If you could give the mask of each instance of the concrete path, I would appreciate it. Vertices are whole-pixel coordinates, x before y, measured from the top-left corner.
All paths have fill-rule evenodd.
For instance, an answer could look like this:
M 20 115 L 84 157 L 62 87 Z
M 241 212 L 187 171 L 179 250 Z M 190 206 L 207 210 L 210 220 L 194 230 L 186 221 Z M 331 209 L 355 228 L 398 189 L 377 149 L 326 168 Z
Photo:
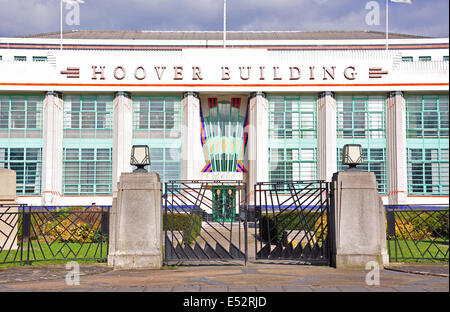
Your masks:
M 369 271 L 362 269 L 336 269 L 324 266 L 249 263 L 247 266 L 193 266 L 163 269 L 159 270 L 136 270 L 128 271 L 112 270 L 102 264 L 80 264 L 80 285 L 69 286 L 66 282 L 66 274 L 70 271 L 63 265 L 0 268 L 0 292 L 22 291 L 27 292 L 43 291 L 58 292 L 74 291 L 91 292 L 105 291 L 132 292 L 271 292 L 422 292 L 449 292 L 449 276 L 429 275 L 408 273 L 399 271 L 400 266 L 396 266 L 396 270 L 385 269 L 380 271 L 380 284 L 375 286 L 366 285 L 366 277 Z M 437 265 L 433 270 L 448 273 L 448 265 Z

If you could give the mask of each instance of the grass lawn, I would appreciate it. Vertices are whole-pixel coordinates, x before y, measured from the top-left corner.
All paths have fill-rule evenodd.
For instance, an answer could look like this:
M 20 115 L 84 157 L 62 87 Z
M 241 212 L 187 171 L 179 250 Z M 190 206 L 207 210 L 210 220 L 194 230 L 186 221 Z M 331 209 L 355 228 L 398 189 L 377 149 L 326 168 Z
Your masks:
M 69 261 L 76 261 L 81 263 L 96 262 L 105 262 L 107 257 L 107 243 L 86 243 L 82 244 L 78 243 L 67 243 L 55 242 L 50 246 L 44 243 L 33 242 L 28 250 L 28 244 L 24 244 L 22 258 L 23 264 L 26 264 L 27 256 L 29 257 L 31 264 L 41 265 L 46 264 L 52 264 L 63 263 Z M 5 251 L 0 251 L 0 267 L 15 266 L 20 265 L 20 245 L 17 250 Z M 14 262 L 15 263 L 4 263 L 7 262 Z
M 391 262 L 436 262 L 440 263 L 445 262 L 449 263 L 449 252 L 448 254 L 449 243 L 448 241 L 436 242 L 433 244 L 425 241 L 421 242 L 405 241 L 398 240 L 397 242 L 393 241 L 388 241 L 388 250 Z M 440 258 L 438 259 L 422 259 L 424 258 Z M 396 258 L 396 253 L 397 255 L 397 261 Z

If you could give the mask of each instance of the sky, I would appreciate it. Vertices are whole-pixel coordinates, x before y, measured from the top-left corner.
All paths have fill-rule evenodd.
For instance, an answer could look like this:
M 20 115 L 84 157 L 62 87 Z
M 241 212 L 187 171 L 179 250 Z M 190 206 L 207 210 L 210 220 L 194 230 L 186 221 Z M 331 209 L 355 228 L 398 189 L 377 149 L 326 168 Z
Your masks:
M 385 31 L 385 0 L 372 1 L 362 0 L 227 0 L 227 30 L 244 31 L 275 31 L 354 30 Z M 71 5 L 63 10 L 64 30 L 136 30 L 223 31 L 223 0 L 84 0 L 84 4 L 79 4 L 79 25 L 74 24 L 74 10 Z M 60 22 L 60 0 L 0 0 L 0 37 L 9 37 L 50 32 L 59 32 Z M 436 37 L 449 37 L 449 0 L 413 0 L 413 4 L 389 3 L 389 32 Z M 67 24 L 66 19 L 69 14 L 71 18 Z

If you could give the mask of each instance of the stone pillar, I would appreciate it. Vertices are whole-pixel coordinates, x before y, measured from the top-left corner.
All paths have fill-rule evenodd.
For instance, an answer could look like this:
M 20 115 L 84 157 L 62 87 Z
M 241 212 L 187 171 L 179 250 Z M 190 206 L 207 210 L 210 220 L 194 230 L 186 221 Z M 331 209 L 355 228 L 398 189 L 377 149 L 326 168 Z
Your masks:
M 4 207 L 0 206 L 0 251 L 15 250 L 17 249 L 17 242 L 18 218 L 18 210 L 17 206 L 6 206 Z M 0 168 L 0 204 L 17 204 L 16 187 L 16 172 L 12 170 Z
M 201 171 L 205 163 L 201 141 L 201 130 L 200 107 L 200 101 L 198 93 L 192 92 L 187 92 L 183 94 L 182 105 L 182 180 L 199 180 L 201 175 Z
M 148 172 L 138 173 L 122 173 L 118 187 L 118 192 L 117 199 L 113 200 L 110 231 L 110 246 L 108 258 L 108 265 L 116 269 L 160 268 L 162 265 L 163 227 L 161 195 L 162 196 L 160 179 L 158 173 Z
M 397 91 L 389 93 L 387 100 L 386 118 L 387 162 L 388 194 L 388 204 L 405 204 L 407 201 L 407 165 L 406 132 L 406 106 L 405 99 L 402 92 Z
M 268 130 L 269 120 L 268 101 L 264 92 L 256 92 L 250 94 L 249 111 L 248 142 L 247 148 L 248 160 L 248 190 L 247 194 L 249 195 L 248 201 L 250 206 L 254 204 L 254 198 L 253 194 L 254 190 L 254 185 L 258 182 L 268 182 L 269 178 L 268 137 L 269 139 Z
M 62 192 L 63 160 L 63 102 L 61 93 L 51 92 L 47 92 L 44 100 L 43 117 L 43 153 L 42 166 L 43 170 L 42 187 L 42 205 L 58 205 L 60 197 L 62 196 Z
M 376 178 L 374 172 L 364 172 L 356 170 L 349 170 L 342 172 L 338 172 L 333 175 L 332 182 L 332 195 L 330 211 L 331 258 L 332 266 L 337 268 L 344 267 L 365 267 L 369 261 L 376 261 L 381 268 L 389 263 L 389 258 L 387 253 L 386 238 L 386 231 L 384 207 L 381 199 L 378 195 Z
M 331 181 L 333 173 L 337 171 L 336 138 L 336 102 L 333 92 L 324 92 L 319 94 L 317 109 L 317 144 L 318 152 L 317 150 L 318 158 L 318 179 L 327 181 Z
M 113 168 L 112 172 L 113 176 L 113 181 L 112 185 L 113 193 L 117 193 L 117 183 L 119 180 L 122 173 L 132 171 L 132 167 L 130 163 L 132 140 L 133 125 L 132 124 L 132 104 L 131 95 L 126 92 L 116 92 L 114 99 L 114 110 L 113 114 L 114 118 L 113 131 Z

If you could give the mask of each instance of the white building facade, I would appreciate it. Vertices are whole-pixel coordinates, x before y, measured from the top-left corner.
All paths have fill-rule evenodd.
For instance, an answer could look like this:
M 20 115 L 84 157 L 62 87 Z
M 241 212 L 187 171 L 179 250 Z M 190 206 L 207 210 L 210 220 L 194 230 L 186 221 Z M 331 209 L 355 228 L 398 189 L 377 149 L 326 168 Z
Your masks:
M 0 38 L 0 166 L 17 171 L 17 191 L 19 202 L 34 205 L 110 205 L 121 173 L 133 170 L 129 164 L 131 146 L 135 144 L 149 145 L 151 153 L 150 170 L 159 172 L 162 182 L 174 180 L 246 180 L 250 202 L 254 183 L 270 181 L 331 180 L 332 173 L 344 169 L 340 163 L 342 146 L 349 143 L 362 144 L 365 162 L 361 169 L 376 172 L 380 196 L 385 204 L 433 204 L 448 203 L 449 188 L 448 151 L 448 93 L 449 87 L 448 38 L 408 38 L 390 39 L 388 51 L 383 39 L 339 39 L 329 40 L 277 39 L 276 33 L 268 33 L 264 39 L 229 40 L 225 49 L 221 40 L 181 39 L 168 40 L 163 38 L 142 40 L 120 39 L 65 39 L 61 50 L 59 40 L 50 38 Z

